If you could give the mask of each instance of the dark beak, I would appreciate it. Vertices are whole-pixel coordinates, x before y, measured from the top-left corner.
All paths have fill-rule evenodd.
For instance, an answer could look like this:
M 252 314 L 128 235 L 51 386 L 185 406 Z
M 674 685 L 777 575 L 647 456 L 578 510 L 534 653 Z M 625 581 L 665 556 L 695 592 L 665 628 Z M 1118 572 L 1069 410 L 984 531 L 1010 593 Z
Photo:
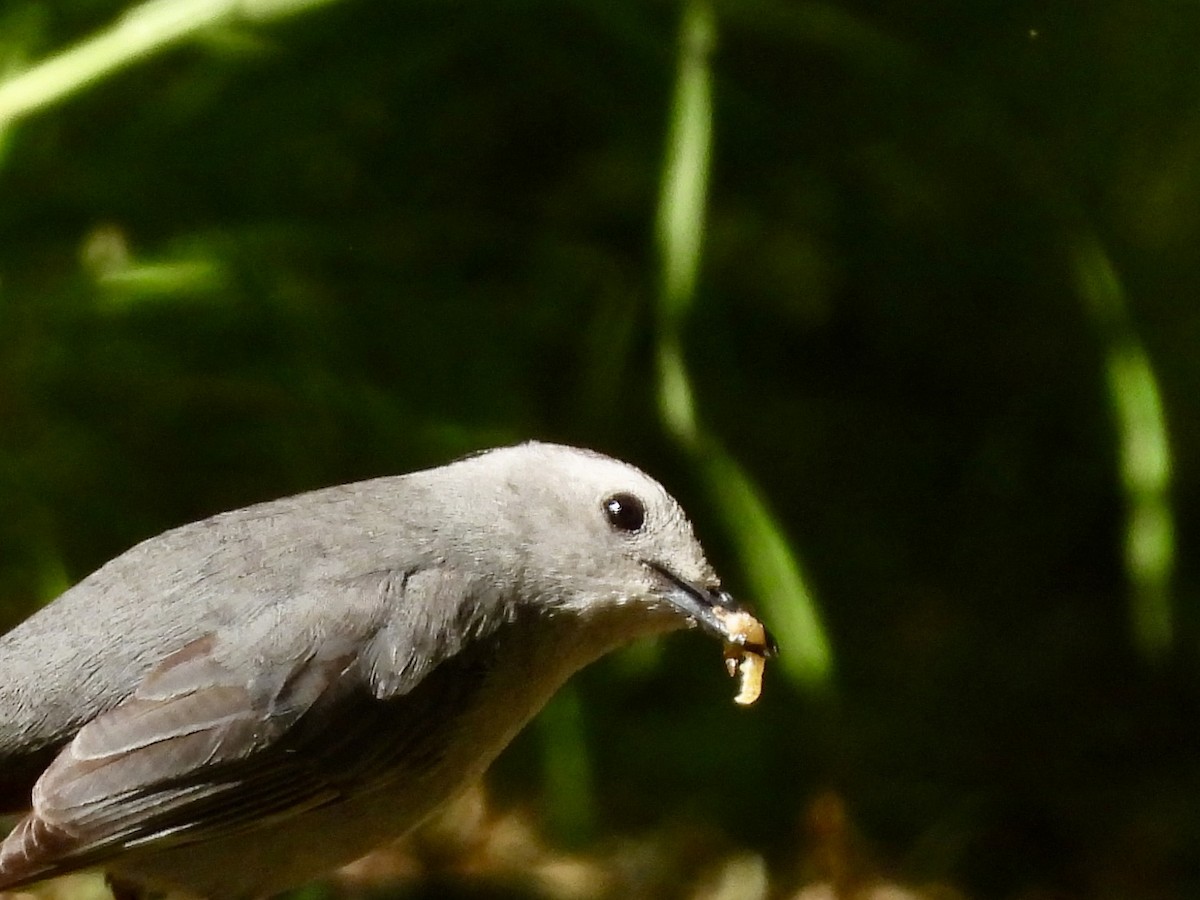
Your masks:
M 646 566 L 658 574 L 664 581 L 663 597 L 691 622 L 724 642 L 736 644 L 751 652 L 768 657 L 776 655 L 778 651 L 777 644 L 769 632 L 765 632 L 765 646 L 748 646 L 743 636 L 731 634 L 728 628 L 728 618 L 716 613 L 717 609 L 732 613 L 752 614 L 727 592 L 718 588 L 706 588 L 681 579 L 668 569 L 652 561 L 643 561 Z

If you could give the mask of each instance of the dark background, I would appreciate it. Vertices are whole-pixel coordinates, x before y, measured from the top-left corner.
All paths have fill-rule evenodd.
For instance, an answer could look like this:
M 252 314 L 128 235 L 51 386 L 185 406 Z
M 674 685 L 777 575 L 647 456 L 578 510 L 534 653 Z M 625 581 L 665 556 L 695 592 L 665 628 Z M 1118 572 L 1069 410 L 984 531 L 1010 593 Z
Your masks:
M 739 710 L 712 643 L 692 634 L 622 653 L 588 670 L 498 765 L 487 825 L 522 813 L 548 859 L 587 860 L 608 878 L 591 895 L 558 893 L 544 881 L 416 848 L 390 896 L 764 896 L 743 877 L 739 894 L 703 893 L 722 872 L 765 872 L 773 897 L 825 882 L 844 897 L 900 884 L 926 898 L 1200 897 L 1200 743 L 1196 539 L 1200 389 L 1200 5 L 1154 0 L 1071 2 L 730 2 L 716 3 L 712 171 L 699 284 L 681 336 L 701 422 L 751 480 L 801 563 L 825 626 L 833 663 L 824 680 L 801 684 L 786 666 L 769 667 L 763 700 Z M 234 20 L 11 124 L 0 142 L 0 617 L 6 627 L 141 538 L 219 510 L 327 484 L 436 464 L 477 448 L 535 437 L 592 446 L 642 465 L 678 495 L 734 593 L 747 596 L 756 574 L 701 459 L 674 439 L 658 409 L 659 263 L 653 231 L 676 71 L 681 6 L 652 0 L 341 0 L 270 21 Z M 1171 455 L 1165 488 L 1176 543 L 1161 641 L 1148 640 L 1133 625 L 1147 601 L 1123 549 L 1139 496 L 1123 475 L 1122 401 L 1153 414 L 1109 373 L 1132 347 L 1156 379 Z M 0 3 L 0 67 L 42 59 L 117 19 L 119 2 Z M 770 621 L 780 598 L 752 598 Z

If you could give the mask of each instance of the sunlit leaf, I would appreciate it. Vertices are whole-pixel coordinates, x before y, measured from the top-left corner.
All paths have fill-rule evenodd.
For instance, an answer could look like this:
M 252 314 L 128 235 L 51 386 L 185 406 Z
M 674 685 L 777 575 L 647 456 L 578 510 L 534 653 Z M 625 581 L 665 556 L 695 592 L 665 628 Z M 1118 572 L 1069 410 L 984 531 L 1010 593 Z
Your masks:
M 831 670 L 830 649 L 810 590 L 779 526 L 748 476 L 701 428 L 682 350 L 680 332 L 683 317 L 692 304 L 701 260 L 712 136 L 712 99 L 708 58 L 715 41 L 716 25 L 711 7 L 703 0 L 687 3 L 682 24 L 677 76 L 658 213 L 658 236 L 661 262 L 660 331 L 658 342 L 658 393 L 661 416 L 668 431 L 704 470 L 709 488 L 719 502 L 728 529 L 737 544 L 748 582 L 777 632 L 784 670 L 799 682 L 812 685 L 828 680 Z
M 1114 266 L 1101 247 L 1093 241 L 1081 241 L 1076 249 L 1076 270 L 1079 287 L 1105 345 L 1109 395 L 1118 432 L 1122 484 L 1127 503 L 1125 562 L 1132 589 L 1132 619 L 1135 638 L 1143 653 L 1154 659 L 1170 651 L 1175 630 L 1170 585 L 1174 562 L 1174 518 L 1170 504 L 1172 455 L 1157 377 L 1150 360 L 1129 319 L 1124 292 Z
M 752 595 L 751 602 L 763 610 L 780 646 L 779 658 L 787 674 L 799 682 L 812 686 L 826 682 L 831 675 L 832 661 L 830 648 L 812 593 L 805 581 L 801 567 L 780 526 L 754 484 L 740 466 L 719 448 L 710 448 L 703 460 L 707 483 L 722 509 L 727 527 L 735 542 Z

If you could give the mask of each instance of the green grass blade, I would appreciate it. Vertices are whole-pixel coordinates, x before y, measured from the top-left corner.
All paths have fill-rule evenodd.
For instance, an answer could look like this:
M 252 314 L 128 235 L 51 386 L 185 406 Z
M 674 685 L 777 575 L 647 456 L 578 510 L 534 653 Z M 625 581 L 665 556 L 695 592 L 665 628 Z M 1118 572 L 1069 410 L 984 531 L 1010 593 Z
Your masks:
M 1132 590 L 1131 613 L 1133 632 L 1140 650 L 1150 659 L 1159 659 L 1171 650 L 1175 628 L 1170 585 L 1175 559 L 1174 517 L 1170 503 L 1172 455 L 1156 372 L 1132 325 L 1120 280 L 1108 256 L 1095 242 L 1085 242 L 1076 247 L 1076 271 L 1078 284 L 1104 340 L 1108 388 L 1118 434 L 1121 482 L 1126 496 L 1125 563 Z
M 682 325 L 694 299 L 702 255 L 713 126 L 711 74 L 707 62 L 716 38 L 716 21 L 709 3 L 695 0 L 685 7 L 681 31 L 679 64 L 664 166 L 657 233 L 661 263 L 658 354 L 658 405 L 667 431 L 697 461 L 734 540 L 756 604 L 763 608 L 780 644 L 783 669 L 794 681 L 811 686 L 828 682 L 832 669 L 831 651 L 812 593 L 807 587 L 799 561 L 749 475 L 702 428 L 684 358 L 681 335 Z

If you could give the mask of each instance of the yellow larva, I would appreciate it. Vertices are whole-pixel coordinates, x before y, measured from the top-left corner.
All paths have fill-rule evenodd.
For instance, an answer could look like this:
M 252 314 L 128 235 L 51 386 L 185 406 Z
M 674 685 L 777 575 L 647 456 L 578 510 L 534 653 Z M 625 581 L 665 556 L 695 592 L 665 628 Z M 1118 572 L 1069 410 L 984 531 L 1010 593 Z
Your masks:
M 735 697 L 735 703 L 745 706 L 753 703 L 760 697 L 765 663 L 766 632 L 762 623 L 746 612 L 731 612 L 717 610 L 728 632 L 728 639 L 724 646 L 726 667 L 731 677 L 740 676 L 739 692 Z

